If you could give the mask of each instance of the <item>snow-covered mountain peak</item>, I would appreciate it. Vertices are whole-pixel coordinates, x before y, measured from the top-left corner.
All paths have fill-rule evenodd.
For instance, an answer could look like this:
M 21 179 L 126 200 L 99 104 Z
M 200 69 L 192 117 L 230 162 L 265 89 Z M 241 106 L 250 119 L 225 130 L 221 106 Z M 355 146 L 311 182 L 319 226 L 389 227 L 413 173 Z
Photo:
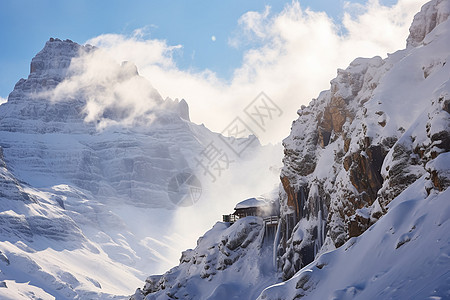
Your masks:
M 235 142 L 189 121 L 189 107 L 185 100 L 163 99 L 131 62 L 114 62 L 92 46 L 81 46 L 68 40 L 51 39 L 32 61 L 30 76 L 18 82 L 7 103 L 0 105 L 0 298 L 17 299 L 13 289 L 24 291 L 23 298 L 92 299 L 111 299 L 113 294 L 127 294 L 142 281 L 144 274 L 161 274 L 160 264 L 172 264 L 186 237 L 192 237 L 235 207 L 235 213 L 226 216 L 199 239 L 196 248 L 182 252 L 179 265 L 164 274 L 148 277 L 143 289 L 137 290 L 132 299 L 257 299 L 354 299 L 450 299 L 450 211 L 449 207 L 450 165 L 450 13 L 449 1 L 431 0 L 414 19 L 407 47 L 386 57 L 358 58 L 345 69 L 339 70 L 329 89 L 298 111 L 299 118 L 293 122 L 291 133 L 283 142 L 285 150 L 280 185 L 270 195 L 270 217 L 260 203 L 239 198 L 243 194 L 273 183 L 263 179 L 268 176 L 267 159 L 251 164 L 246 159 L 263 151 L 258 143 L 251 144 L 241 157 L 229 157 L 225 149 Z M 189 208 L 173 194 L 189 194 Z M 209 185 L 210 175 L 217 175 L 217 183 Z
M 51 38 L 44 47 L 31 61 L 29 78 L 19 80 L 0 111 L 1 124 L 0 129 L 8 131 L 35 132 L 41 133 L 52 132 L 83 132 L 91 134 L 111 126 L 126 128 L 138 126 L 146 127 L 155 121 L 165 122 L 179 118 L 189 121 L 189 108 L 185 100 L 165 101 L 148 80 L 139 75 L 137 67 L 132 62 L 126 61 L 120 63 L 111 58 L 100 49 L 89 45 L 83 46 L 71 41 Z
M 240 157 L 228 157 L 224 150 L 237 139 L 227 138 L 189 121 L 189 106 L 185 100 L 163 99 L 147 79 L 139 75 L 137 68 L 132 62 L 117 62 L 98 48 L 83 46 L 69 40 L 50 39 L 32 60 L 29 77 L 19 80 L 6 103 L 0 104 L 0 289 L 7 288 L 8 295 L 13 295 L 15 290 L 33 290 L 36 286 L 43 289 L 38 293 L 42 299 L 49 299 L 48 293 L 59 299 L 87 299 L 112 298 L 111 294 L 128 294 L 137 285 L 149 268 L 156 271 L 174 264 L 179 252 L 205 229 L 206 225 L 220 217 L 217 206 L 228 205 L 228 196 L 216 189 L 223 189 L 220 183 L 212 186 L 210 174 L 219 182 L 234 179 L 238 166 L 248 165 L 251 173 L 259 172 L 261 177 L 248 179 L 262 186 L 276 182 L 276 176 L 259 156 L 280 160 L 281 149 L 264 147 L 250 139 L 238 139 L 243 142 L 250 141 L 246 150 Z M 217 151 L 216 162 L 207 162 L 209 148 Z M 182 181 L 186 174 L 194 186 Z M 184 201 L 191 207 L 181 207 L 180 201 Z M 188 215 L 191 226 L 184 226 Z M 246 192 L 238 189 L 235 193 L 241 195 Z M 0 290 L 0 298 L 4 298 L 4 290 Z M 191 217 L 203 214 L 204 218 Z M 18 299 L 17 295 L 6 299 Z
M 450 14 L 450 1 L 446 0 L 434 0 L 427 3 L 422 7 L 420 12 L 415 15 L 413 22 L 410 28 L 410 34 L 407 40 L 407 47 L 411 46 L 416 47 L 422 44 L 427 34 L 431 32 L 435 27 L 444 22 L 449 18 Z
M 167 97 L 164 102 L 164 107 L 178 113 L 179 116 L 183 119 L 187 121 L 190 121 L 189 110 L 189 106 L 185 99 L 180 99 L 182 100 L 177 99 L 173 100 L 171 98 Z
M 30 66 L 30 73 L 27 79 L 20 79 L 16 84 L 13 91 L 10 94 L 8 98 L 8 102 L 22 101 L 24 94 L 31 95 L 29 94 L 40 92 L 54 88 L 66 77 L 67 71 L 73 58 L 79 56 L 82 51 L 88 51 L 94 47 L 90 46 L 82 46 L 69 40 L 63 41 L 59 39 L 50 38 L 46 43 L 44 47 L 32 60 Z
M 88 52 L 96 48 L 90 45 L 82 46 L 72 41 L 67 39 L 63 41 L 57 38 L 51 38 L 46 43 L 43 49 L 32 59 L 30 67 L 30 75 L 40 75 L 44 73 L 64 76 L 64 72 L 69 68 L 72 58 L 79 56 L 83 52 Z

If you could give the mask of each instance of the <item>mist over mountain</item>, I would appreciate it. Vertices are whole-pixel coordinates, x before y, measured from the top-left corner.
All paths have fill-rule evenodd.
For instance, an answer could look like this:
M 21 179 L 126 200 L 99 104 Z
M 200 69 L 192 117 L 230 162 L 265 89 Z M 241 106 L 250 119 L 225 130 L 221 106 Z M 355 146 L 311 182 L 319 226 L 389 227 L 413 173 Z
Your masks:
M 114 295 L 129 295 L 145 277 L 147 271 L 160 272 L 176 264 L 180 251 L 194 244 L 197 236 L 206 230 L 212 222 L 220 219 L 222 210 L 229 210 L 235 204 L 227 197 L 246 197 L 249 188 L 237 188 L 225 195 L 224 188 L 234 180 L 245 182 L 254 189 L 266 189 L 275 183 L 277 175 L 267 163 L 281 161 L 280 146 L 261 146 L 255 137 L 228 138 L 189 121 L 189 104 L 184 100 L 163 99 L 131 62 L 117 63 L 99 49 L 88 45 L 83 46 L 71 41 L 51 38 L 40 52 L 31 60 L 29 78 L 19 80 L 5 103 L 0 106 L 0 157 L 1 175 L 0 250 L 3 257 L 0 279 L 8 288 L 3 289 L 11 299 L 36 297 L 64 299 L 81 298 L 110 298 Z M 214 165 L 206 165 L 205 152 L 213 146 L 220 152 L 220 170 Z M 229 150 L 229 143 L 250 143 L 239 157 Z M 258 175 L 251 178 L 239 170 L 241 166 Z M 212 169 L 209 173 L 202 169 L 203 164 Z
M 357 58 L 345 69 L 339 69 L 328 90 L 323 91 L 306 106 L 300 106 L 289 135 L 279 145 L 262 145 L 249 127 L 261 126 L 275 115 L 284 117 L 276 103 L 262 92 L 244 110 L 253 122 L 247 124 L 238 114 L 220 134 L 190 121 L 189 99 L 164 99 L 131 61 L 116 61 L 100 48 L 51 37 L 31 61 L 29 77 L 18 81 L 6 102 L 0 104 L 0 299 L 130 299 L 134 300 L 205 299 L 450 299 L 450 154 L 450 1 L 431 0 L 415 15 L 404 49 L 391 53 L 387 57 Z
M 148 277 L 142 289 L 138 289 L 132 299 L 389 299 L 450 299 L 450 254 L 449 233 L 450 137 L 450 47 L 450 1 L 434 0 L 426 4 L 414 18 L 405 49 L 389 54 L 387 58 L 357 58 L 344 70 L 339 70 L 329 89 L 298 110 L 298 119 L 293 122 L 290 135 L 283 141 L 284 155 L 278 199 L 280 211 L 269 218 L 255 208 L 256 218 L 250 215 L 233 222 L 218 223 L 199 240 L 196 248 L 183 253 L 178 266 L 161 275 Z M 277 218 L 277 233 L 271 234 L 273 217 Z M 235 215 L 242 215 L 241 210 L 236 206 Z

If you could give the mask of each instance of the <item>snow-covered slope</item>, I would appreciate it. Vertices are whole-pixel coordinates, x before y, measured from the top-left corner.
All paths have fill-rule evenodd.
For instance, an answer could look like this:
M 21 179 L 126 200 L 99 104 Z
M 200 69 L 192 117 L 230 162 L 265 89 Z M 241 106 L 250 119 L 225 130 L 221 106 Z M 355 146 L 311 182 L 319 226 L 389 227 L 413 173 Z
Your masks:
M 169 298 L 178 299 L 255 299 L 264 287 L 275 282 L 277 278 L 273 276 L 275 268 L 272 262 L 272 245 L 264 240 L 264 227 L 263 220 L 258 217 L 249 216 L 239 220 L 231 226 L 227 223 L 217 222 L 214 227 L 198 240 L 197 248 L 185 251 L 180 259 L 180 265 L 162 275 L 149 277 L 143 290 L 138 289 L 133 297 L 134 300 L 141 300 L 148 294 L 145 299 L 165 299 Z
M 0 183 L 2 187 L 0 214 L 0 248 L 2 258 L 0 262 L 0 280 L 5 286 L 0 292 L 2 299 L 69 299 L 81 296 L 83 298 L 122 294 L 129 288 L 128 284 L 138 282 L 139 272 L 121 259 L 112 255 L 128 255 L 132 252 L 121 246 L 117 240 L 117 235 L 110 234 L 119 228 L 124 229 L 119 219 L 101 204 L 88 198 L 82 192 L 65 185 L 54 186 L 54 192 L 35 189 L 18 181 L 8 170 L 5 162 L 1 159 L 1 172 Z M 104 227 L 110 225 L 109 236 L 98 229 L 100 216 Z M 121 279 L 107 276 L 105 274 L 122 274 Z M 107 246 L 119 248 L 114 251 Z M 96 215 L 97 219 L 90 219 Z M 93 213 L 94 208 L 98 213 Z
M 331 82 L 331 90 L 324 92 L 307 107 L 299 111 L 299 119 L 294 122 L 291 134 L 285 141 L 285 166 L 282 172 L 285 195 L 282 201 L 289 213 L 296 209 L 304 213 L 293 214 L 299 221 L 285 247 L 286 252 L 279 260 L 283 276 L 289 281 L 267 288 L 258 299 L 446 299 L 450 297 L 450 229 L 449 216 L 450 124 L 450 1 L 435 0 L 426 4 L 415 17 L 411 27 L 406 49 L 392 54 L 387 58 L 357 59 L 345 70 L 338 70 L 338 77 Z M 323 235 L 316 234 L 324 225 L 327 233 Z
M 424 187 L 430 183 L 423 176 L 392 201 L 388 206 L 389 212 L 359 237 L 353 237 L 338 249 L 324 254 L 298 272 L 289 280 L 266 289 L 258 299 L 412 299 L 450 299 L 450 245 L 449 241 L 450 221 L 449 188 L 442 192 L 434 191 L 428 195 Z
M 110 87 L 102 83 L 79 87 L 79 92 L 54 99 L 54 91 L 68 82 L 77 75 L 70 66 L 71 59 L 76 59 L 80 54 L 87 55 L 95 50 L 88 46 L 81 46 L 72 42 L 51 39 L 32 61 L 30 77 L 26 80 L 20 80 L 8 98 L 8 102 L 1 106 L 0 117 L 1 144 L 4 150 L 4 156 L 10 167 L 19 178 L 36 187 L 46 187 L 68 182 L 100 196 L 115 196 L 142 206 L 171 208 L 172 204 L 165 192 L 168 180 L 178 172 L 189 167 L 188 161 L 202 150 L 202 146 L 206 139 L 202 134 L 196 134 L 191 127 L 197 126 L 180 117 L 177 113 L 178 107 L 187 106 L 185 101 L 173 103 L 173 112 L 166 108 L 167 104 L 155 90 L 135 72 L 128 72 L 128 64 L 121 65 L 113 78 L 105 78 L 111 81 L 116 80 L 118 85 L 128 82 L 140 82 L 139 87 L 150 89 L 151 96 L 142 101 L 154 101 L 155 110 L 148 112 L 147 117 L 154 120 L 150 127 L 145 123 L 132 126 L 112 126 L 101 131 L 97 130 L 98 122 L 119 122 L 125 119 L 127 113 L 121 105 L 122 97 L 115 100 L 119 103 L 113 107 L 109 106 L 104 109 L 103 114 L 87 123 L 89 112 L 86 106 L 98 103 L 91 100 L 91 90 L 102 90 Z M 159 108 L 158 115 L 154 111 Z M 208 135 L 206 129 L 203 135 Z
M 311 262 L 318 253 L 341 246 L 350 238 L 359 235 L 388 211 L 388 204 L 405 189 L 426 174 L 433 183 L 423 189 L 444 191 L 449 185 L 448 175 L 449 163 L 442 154 L 450 150 L 449 140 L 450 64 L 450 24 L 448 19 L 450 8 L 449 1 L 432 1 L 423 7 L 422 11 L 415 17 L 406 49 L 391 54 L 384 60 L 379 57 L 368 59 L 358 58 L 345 70 L 338 70 L 338 76 L 331 81 L 331 89 L 323 92 L 308 106 L 298 110 L 299 118 L 293 124 L 290 136 L 284 140 L 285 149 L 284 166 L 281 175 L 283 185 L 282 212 L 286 224 L 283 230 L 287 246 L 280 249 L 285 252 L 279 263 L 286 280 L 298 270 Z M 297 241 L 288 237 L 300 230 L 303 240 Z
M 159 272 L 174 265 L 180 251 L 195 243 L 195 239 L 220 217 L 220 209 L 229 210 L 233 206 L 223 194 L 222 190 L 230 181 L 243 179 L 235 171 L 239 165 L 246 166 L 251 173 L 257 170 L 265 179 L 260 184 L 275 182 L 277 176 L 265 166 L 267 157 L 277 158 L 275 147 L 261 147 L 257 141 L 253 142 L 242 156 L 229 158 L 234 161 L 214 185 L 199 165 L 200 154 L 212 143 L 220 150 L 226 149 L 228 140 L 202 126 L 190 123 L 188 105 L 184 100 L 163 99 L 147 80 L 139 76 L 135 66 L 128 62 L 120 64 L 97 54 L 100 49 L 51 38 L 32 61 L 29 77 L 19 81 L 5 103 L 0 106 L 0 252 L 8 259 L 0 262 L 0 281 L 7 286 L 1 296 L 16 299 L 20 296 L 27 298 L 87 299 L 131 294 L 149 269 Z M 177 185 L 170 186 L 174 178 L 179 179 L 180 174 L 197 175 L 196 183 L 203 188 L 201 196 L 194 199 Z M 191 215 L 210 212 L 203 220 L 190 219 L 191 228 L 186 225 Z M 247 191 L 238 188 L 233 192 L 239 197 L 247 196 Z M 189 197 L 191 206 L 185 208 L 178 200 Z M 141 97 L 140 105 L 131 106 L 131 97 Z M 211 202 L 212 195 L 219 195 Z
M 269 277 L 280 282 L 264 290 L 258 299 L 450 299 L 450 208 L 448 187 L 450 180 L 450 1 L 434 0 L 426 4 L 414 18 L 406 48 L 389 55 L 385 60 L 380 57 L 356 59 L 332 81 L 330 90 L 324 91 L 306 107 L 302 107 L 298 112 L 299 118 L 293 123 L 291 134 L 283 142 L 285 149 L 280 189 L 280 218 L 274 251 L 277 268 Z M 251 286 L 255 277 L 246 275 L 254 266 L 255 254 L 244 249 L 259 246 L 258 242 L 254 241 L 248 246 L 238 250 L 241 254 L 237 264 L 239 271 L 230 269 L 214 271 L 217 278 L 226 277 L 220 281 L 201 279 L 202 259 L 198 271 L 195 263 L 181 261 L 180 265 L 160 277 L 149 277 L 146 286 L 134 295 L 134 299 L 162 299 L 166 297 L 213 299 L 210 292 L 236 277 L 240 279 L 239 289 L 246 285 Z M 208 256 L 215 257 L 221 255 L 215 239 L 206 244 L 201 240 L 197 248 L 188 252 L 200 257 L 210 245 Z M 239 294 L 240 299 L 254 299 L 252 288 L 248 294 Z M 233 232 L 239 230 L 240 223 L 236 223 L 226 230 Z M 229 233 L 219 232 L 218 237 L 225 240 Z

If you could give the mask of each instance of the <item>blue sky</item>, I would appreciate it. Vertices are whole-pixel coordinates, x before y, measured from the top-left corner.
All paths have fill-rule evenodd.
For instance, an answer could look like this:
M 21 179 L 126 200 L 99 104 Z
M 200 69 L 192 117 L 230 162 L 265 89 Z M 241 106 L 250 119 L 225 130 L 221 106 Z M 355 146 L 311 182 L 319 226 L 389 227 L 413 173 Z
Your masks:
M 234 69 L 240 66 L 244 52 L 251 44 L 236 48 L 229 46 L 228 39 L 237 29 L 239 17 L 248 11 L 263 11 L 266 5 L 271 6 L 271 12 L 280 12 L 288 1 L 269 0 L 265 1 L 248 0 L 210 1 L 150 1 L 140 0 L 136 1 L 98 0 L 59 1 L 53 0 L 1 0 L 0 5 L 0 39 L 1 43 L 0 62 L 0 97 L 6 97 L 19 79 L 28 75 L 31 58 L 41 49 L 50 36 L 82 43 L 91 38 L 105 33 L 130 34 L 137 28 L 147 28 L 148 37 L 166 40 L 169 45 L 182 45 L 183 49 L 174 53 L 174 60 L 180 69 L 201 70 L 208 68 L 213 71 L 220 77 L 226 79 L 230 77 Z M 304 0 L 300 1 L 301 7 L 309 7 L 316 11 L 324 11 L 339 23 L 343 15 L 344 0 Z M 383 4 L 392 4 L 394 0 L 387 0 Z M 350 2 L 364 3 L 364 0 Z M 215 42 L 210 38 L 216 36 Z

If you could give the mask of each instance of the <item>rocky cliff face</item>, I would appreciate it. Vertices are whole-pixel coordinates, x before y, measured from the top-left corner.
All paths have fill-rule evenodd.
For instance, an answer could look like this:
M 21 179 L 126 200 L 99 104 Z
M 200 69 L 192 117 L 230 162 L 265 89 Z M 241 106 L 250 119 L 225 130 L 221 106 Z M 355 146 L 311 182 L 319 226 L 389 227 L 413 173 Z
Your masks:
M 147 82 L 139 76 L 134 65 L 126 62 L 121 65 L 112 62 L 103 67 L 112 71 L 107 83 L 98 80 L 85 85 L 79 80 L 80 72 L 86 72 L 80 66 L 74 67 L 72 60 L 88 56 L 98 50 L 89 45 L 81 46 L 69 40 L 63 41 L 52 38 L 32 60 L 29 77 L 18 82 L 8 98 L 8 102 L 2 105 L 0 111 L 0 144 L 3 148 L 4 157 L 10 167 L 20 179 L 37 187 L 47 187 L 62 183 L 70 183 L 87 190 L 96 195 L 105 197 L 118 196 L 123 201 L 132 201 L 140 206 L 174 208 L 166 193 L 168 181 L 181 170 L 189 169 L 189 161 L 203 150 L 203 145 L 211 135 L 200 127 L 190 123 L 187 102 L 181 101 L 163 100 L 156 90 Z M 115 104 L 108 106 L 92 120 L 88 115 L 87 106 L 99 104 L 96 91 L 110 89 L 127 82 L 132 83 L 138 82 L 141 89 L 148 90 L 151 96 L 147 98 L 143 97 L 142 101 L 155 101 L 153 109 L 145 114 L 147 122 L 138 121 L 130 126 L 122 126 L 120 122 L 127 118 L 127 112 L 120 102 L 122 98 L 116 99 Z M 60 85 L 70 90 L 70 86 L 77 88 L 75 92 L 57 94 Z M 120 124 L 104 129 L 98 129 L 99 122 Z
M 239 220 L 231 226 L 227 223 L 218 222 L 214 227 L 198 240 L 196 248 L 184 251 L 180 259 L 180 265 L 161 275 L 148 277 L 143 289 L 137 289 L 131 300 L 181 299 L 255 299 L 265 286 L 276 282 L 277 278 L 273 276 L 275 270 L 272 261 L 272 248 L 269 242 L 264 243 L 265 233 L 263 219 L 250 216 Z
M 189 185 L 181 185 L 178 175 L 195 173 L 202 181 L 205 198 L 215 192 L 214 187 L 205 191 L 210 179 L 202 168 L 198 173 L 200 155 L 211 142 L 220 150 L 226 149 L 227 138 L 189 121 L 189 109 L 186 101 L 163 99 L 147 80 L 139 75 L 135 66 L 128 62 L 118 63 L 100 54 L 101 49 L 52 38 L 32 60 L 28 78 L 19 80 L 6 103 L 0 104 L 0 288 L 8 286 L 7 292 L 11 299 L 49 298 L 68 299 L 109 299 L 115 295 L 131 294 L 134 289 L 145 277 L 148 268 L 157 269 L 173 265 L 171 255 L 184 249 L 186 240 L 174 235 L 174 227 L 181 228 L 177 222 L 189 213 L 189 209 L 182 211 L 179 201 L 186 197 L 197 210 L 209 210 L 215 203 L 194 197 Z M 255 141 L 248 148 L 246 154 L 239 158 L 229 157 L 237 165 L 248 162 L 260 173 L 264 162 L 245 160 L 258 151 L 266 151 Z M 203 224 L 197 221 L 191 230 L 198 230 Z M 129 103 L 136 96 L 139 101 Z
M 33 58 L 30 67 L 30 73 L 27 79 L 20 79 L 16 84 L 13 91 L 9 95 L 8 100 L 0 112 L 0 117 L 2 120 L 0 127 L 1 131 L 37 133 L 56 132 L 66 132 L 74 128 L 73 124 L 77 124 L 76 129 L 83 121 L 83 106 L 86 102 L 81 99 L 65 99 L 56 103 L 51 103 L 48 98 L 43 95 L 47 91 L 51 91 L 67 77 L 71 60 L 74 58 L 94 50 L 91 46 L 81 46 L 69 40 L 63 41 L 51 38 L 46 44 L 44 48 Z
M 424 6 L 414 19 L 405 49 L 391 54 L 385 59 L 379 57 L 355 59 L 346 70 L 339 70 L 336 78 L 331 81 L 331 87 L 298 111 L 299 118 L 293 122 L 291 133 L 283 142 L 285 148 L 279 193 L 280 217 L 274 248 L 275 268 L 271 276 L 285 282 L 266 288 L 257 299 L 294 299 L 306 297 L 313 299 L 359 299 L 448 297 L 448 231 L 448 187 L 450 183 L 450 110 L 450 18 L 450 1 L 434 0 Z M 238 248 L 227 246 L 229 241 L 233 241 L 243 224 L 233 225 L 225 230 L 233 238 L 221 233 L 219 240 L 201 239 L 197 247 L 183 254 L 179 266 L 161 276 L 150 276 L 142 290 L 138 289 L 133 299 L 197 298 L 202 299 L 229 299 L 234 295 L 214 294 L 221 286 L 214 278 L 226 281 L 235 275 L 250 286 L 257 271 L 248 278 L 246 272 L 255 269 L 242 261 L 254 262 L 255 253 L 247 249 L 253 249 L 261 242 L 248 239 L 249 233 L 241 236 Z M 256 233 L 261 231 L 256 222 L 248 228 Z M 206 236 L 210 236 L 222 224 L 218 223 Z M 225 267 L 216 258 L 226 256 Z M 422 254 L 428 251 L 432 253 L 430 257 Z M 247 295 L 246 300 L 255 298 Z
M 425 187 L 429 193 L 433 188 L 443 192 L 448 186 L 448 163 L 444 157 L 449 150 L 449 105 L 450 99 L 449 62 L 449 21 L 450 3 L 446 1 L 431 1 L 415 16 L 407 42 L 407 48 L 390 55 L 385 60 L 378 57 L 367 59 L 357 58 L 346 70 L 338 70 L 338 76 L 332 80 L 330 90 L 324 91 L 306 107 L 302 107 L 298 112 L 299 117 L 293 124 L 290 136 L 283 141 L 285 149 L 284 166 L 281 173 L 282 189 L 281 196 L 282 216 L 284 220 L 282 229 L 283 237 L 279 247 L 279 267 L 285 279 L 290 278 L 298 270 L 312 261 L 317 254 L 340 246 L 350 238 L 358 236 L 385 214 L 391 201 L 409 186 L 424 175 L 431 179 L 432 185 Z

